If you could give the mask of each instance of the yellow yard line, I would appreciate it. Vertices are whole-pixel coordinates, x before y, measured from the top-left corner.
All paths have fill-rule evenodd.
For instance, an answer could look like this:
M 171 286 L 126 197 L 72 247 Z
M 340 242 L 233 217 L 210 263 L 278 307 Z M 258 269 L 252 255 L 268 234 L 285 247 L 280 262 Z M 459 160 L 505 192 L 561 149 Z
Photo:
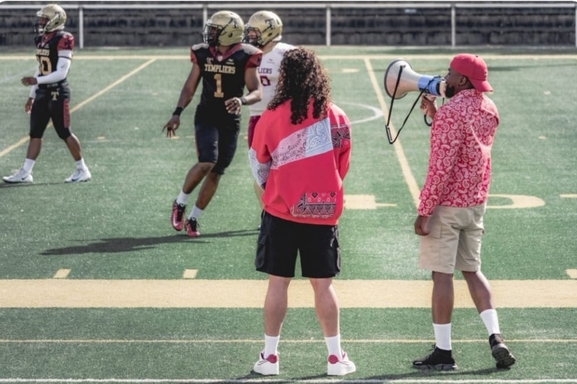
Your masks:
M 0 280 L 0 308 L 262 308 L 267 285 L 267 280 L 80 280 L 56 279 L 16 280 Z M 424 280 L 335 280 L 334 284 L 341 308 L 429 308 L 432 282 Z M 493 280 L 491 284 L 494 294 L 494 302 L 498 308 L 577 308 L 577 280 Z M 292 282 L 289 289 L 289 307 L 296 308 L 313 307 L 313 293 L 308 281 L 299 279 Z M 474 308 L 465 282 L 458 279 L 455 283 L 455 308 Z
M 418 207 L 420 190 L 410 168 L 408 161 L 404 153 L 400 138 L 398 138 L 393 145 L 397 157 L 401 168 L 402 173 L 416 207 Z M 369 59 L 365 59 L 364 61 L 372 85 L 381 109 L 383 113 L 383 122 L 381 134 L 386 137 L 386 123 L 388 119 L 388 108 L 385 102 L 384 95 L 383 95 L 381 82 L 377 80 L 371 63 Z M 396 137 L 397 133 L 392 121 L 389 125 L 392 137 Z

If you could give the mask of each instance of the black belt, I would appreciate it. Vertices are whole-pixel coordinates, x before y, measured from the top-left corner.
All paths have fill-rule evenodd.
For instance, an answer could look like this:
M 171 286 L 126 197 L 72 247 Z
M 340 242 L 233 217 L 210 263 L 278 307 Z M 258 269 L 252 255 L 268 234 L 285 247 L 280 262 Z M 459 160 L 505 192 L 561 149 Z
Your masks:
M 65 80 L 60 81 L 55 83 L 45 84 L 39 84 L 38 87 L 40 89 L 52 89 L 60 87 L 62 85 L 68 85 L 67 81 Z

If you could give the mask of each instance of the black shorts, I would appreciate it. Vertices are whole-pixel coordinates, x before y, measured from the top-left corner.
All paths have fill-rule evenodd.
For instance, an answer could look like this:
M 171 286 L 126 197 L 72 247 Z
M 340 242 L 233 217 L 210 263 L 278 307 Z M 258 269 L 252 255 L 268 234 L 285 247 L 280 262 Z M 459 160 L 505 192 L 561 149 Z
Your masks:
M 195 117 L 195 135 L 198 158 L 198 162 L 206 162 L 215 164 L 212 170 L 214 173 L 222 175 L 224 171 L 231 163 L 234 157 L 237 147 L 237 143 L 240 130 L 240 118 L 229 118 L 226 116 L 223 118 L 203 118 L 204 113 L 199 113 L 198 108 Z
M 338 226 L 303 224 L 284 220 L 264 212 L 262 219 L 255 260 L 256 270 L 273 275 L 292 278 L 295 274 L 295 270 L 297 255 L 300 255 L 301 272 L 303 277 L 310 278 L 330 278 L 336 276 L 340 271 L 341 262 L 338 235 Z
M 30 118 L 30 137 L 35 138 L 42 138 L 50 119 L 59 137 L 65 140 L 71 135 L 69 128 L 70 124 L 69 102 L 70 98 L 70 90 L 67 84 L 62 84 L 57 87 L 46 89 L 41 88 L 37 89 L 32 108 Z

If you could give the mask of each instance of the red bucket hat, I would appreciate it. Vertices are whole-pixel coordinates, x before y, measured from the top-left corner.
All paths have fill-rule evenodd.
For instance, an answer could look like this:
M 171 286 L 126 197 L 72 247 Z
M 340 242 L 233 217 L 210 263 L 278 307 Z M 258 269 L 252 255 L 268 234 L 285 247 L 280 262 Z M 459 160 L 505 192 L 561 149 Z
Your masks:
M 451 60 L 450 67 L 460 74 L 467 77 L 474 87 L 477 90 L 481 92 L 492 92 L 493 90 L 487 79 L 488 75 L 488 69 L 486 64 L 482 58 L 476 55 L 470 54 L 458 54 Z

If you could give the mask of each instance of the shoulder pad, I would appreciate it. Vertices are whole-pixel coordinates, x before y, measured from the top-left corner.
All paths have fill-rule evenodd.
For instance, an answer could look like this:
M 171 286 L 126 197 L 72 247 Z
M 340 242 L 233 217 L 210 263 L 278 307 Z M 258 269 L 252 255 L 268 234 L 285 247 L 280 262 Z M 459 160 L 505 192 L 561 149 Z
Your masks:
M 210 46 L 206 43 L 200 43 L 192 46 L 191 49 L 194 51 L 205 48 L 206 49 Z
M 258 48 L 250 44 L 244 43 L 242 43 L 242 47 L 245 52 L 249 54 L 262 53 L 262 51 Z

